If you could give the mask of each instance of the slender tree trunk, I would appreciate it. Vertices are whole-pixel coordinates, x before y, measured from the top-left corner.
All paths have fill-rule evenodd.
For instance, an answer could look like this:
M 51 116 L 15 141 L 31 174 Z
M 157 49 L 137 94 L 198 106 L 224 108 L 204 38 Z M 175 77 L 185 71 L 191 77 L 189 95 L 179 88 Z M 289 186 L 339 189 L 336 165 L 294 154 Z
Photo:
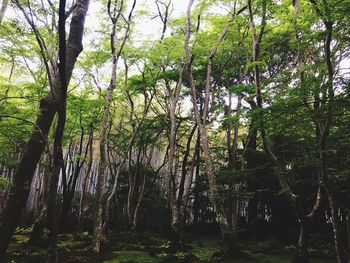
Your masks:
M 83 214 L 85 201 L 85 197 L 87 189 L 87 184 L 91 171 L 91 170 L 93 163 L 93 132 L 92 130 L 89 139 L 89 161 L 87 165 L 87 169 L 85 175 L 83 179 L 82 187 L 81 191 L 79 204 L 78 219 L 77 231 L 80 233 L 82 232 L 83 226 L 82 228 L 83 220 Z
M 183 238 L 183 234 L 185 223 L 185 215 L 188 199 L 189 194 L 193 178 L 194 170 L 195 166 L 196 150 L 194 151 L 192 159 L 192 164 L 188 170 L 188 160 L 190 153 L 192 140 L 195 133 L 197 129 L 197 123 L 192 128 L 189 135 L 187 139 L 186 148 L 183 159 L 182 164 L 182 169 L 178 195 L 177 200 L 177 208 L 179 217 L 178 228 L 179 236 L 181 241 Z M 188 181 L 187 179 L 188 171 L 189 169 L 189 176 Z M 186 186 L 186 181 L 188 182 Z
M 62 167 L 64 167 L 63 162 L 62 148 L 63 142 L 63 135 L 66 119 L 65 113 L 66 109 L 64 105 L 62 110 L 59 111 L 58 123 L 57 124 L 54 143 L 53 166 L 52 174 L 50 180 L 50 190 L 49 194 L 47 219 L 49 232 L 48 237 L 49 246 L 48 253 L 49 257 L 47 262 L 57 262 L 58 258 L 57 249 L 57 239 L 58 223 L 56 219 L 58 215 L 57 210 L 57 189 L 59 177 Z
M 335 203 L 334 197 L 332 192 L 326 186 L 326 191 L 328 198 L 329 206 L 331 211 L 332 221 L 333 236 L 334 240 L 335 251 L 338 263 L 348 263 L 349 261 L 348 256 L 346 253 L 344 244 L 341 233 L 340 226 L 340 222 L 338 214 L 338 208 Z
M 201 117 L 197 104 L 197 95 L 192 72 L 190 53 L 189 43 L 191 32 L 191 7 L 194 0 L 190 0 L 187 9 L 187 29 L 185 41 L 186 63 L 193 106 L 194 114 L 199 130 L 206 168 L 209 186 L 209 197 L 214 207 L 217 217 L 223 239 L 223 244 L 227 247 L 227 251 L 231 253 L 236 249 L 236 245 L 234 241 L 232 229 L 227 219 L 219 196 L 218 195 L 216 179 L 214 173 L 213 165 L 210 153 L 208 136 L 205 124 L 209 108 L 210 83 L 210 78 L 207 77 L 203 114 Z M 218 44 L 213 48 L 209 57 L 208 68 L 209 72 L 211 68 L 210 64 L 220 41 L 224 37 L 223 32 L 218 41 Z M 225 31 L 229 29 L 225 27 Z M 208 71 L 206 75 L 210 75 Z
M 347 244 L 348 254 L 350 254 L 350 208 L 348 208 L 347 221 Z
M 330 132 L 332 126 L 334 110 L 334 79 L 335 73 L 332 58 L 331 44 L 333 36 L 333 27 L 334 23 L 332 19 L 331 9 L 327 0 L 323 1 L 322 12 L 316 0 L 310 0 L 314 7 L 316 12 L 321 17 L 326 30 L 325 30 L 324 55 L 324 60 L 327 68 L 328 78 L 326 83 L 324 86 L 325 88 L 322 92 L 324 97 L 327 98 L 326 101 L 321 102 L 326 110 L 321 119 L 315 119 L 314 121 L 320 135 L 319 138 L 319 154 L 321 173 L 320 177 L 325 189 L 329 205 L 331 211 L 333 232 L 334 244 L 338 263 L 346 263 L 350 260 L 350 256 L 345 253 L 345 246 L 341 236 L 337 202 L 335 196 L 333 188 L 330 182 L 328 172 L 327 147 L 327 143 Z
M 309 220 L 306 218 L 300 222 L 300 230 L 299 237 L 297 245 L 297 252 L 292 261 L 292 263 L 307 263 L 309 262 L 308 258 L 309 256 L 308 249 L 310 226 Z
M 46 166 L 43 174 L 42 193 L 39 203 L 40 202 L 38 215 L 36 216 L 32 232 L 31 233 L 29 241 L 29 244 L 37 244 L 42 236 L 43 234 L 44 229 L 47 224 L 47 216 L 48 200 L 49 192 L 50 176 L 52 172 L 51 167 L 50 153 L 48 153 L 45 159 L 46 159 Z
M 140 162 L 142 147 L 142 142 L 138 149 L 138 151 L 134 168 L 131 165 L 132 159 L 131 151 L 134 140 L 132 140 L 129 150 L 130 153 L 129 158 L 129 187 L 127 199 L 127 208 L 128 222 L 131 229 L 133 229 L 134 228 L 133 221 L 135 211 L 135 207 L 136 190 L 138 184 L 139 176 L 139 170 Z M 135 135 L 136 127 L 133 131 Z
M 111 0 L 108 4 L 108 11 L 112 24 L 111 39 L 112 66 L 111 81 L 107 91 L 103 115 L 100 126 L 100 142 L 99 149 L 100 157 L 98 166 L 98 170 L 96 186 L 95 206 L 93 240 L 93 250 L 95 253 L 99 253 L 102 239 L 104 226 L 103 225 L 103 201 L 104 179 L 104 174 L 107 167 L 107 160 L 106 155 L 107 151 L 106 147 L 107 143 L 107 126 L 110 113 L 110 106 L 113 92 L 116 87 L 117 67 L 119 59 L 130 33 L 132 15 L 136 4 L 136 0 L 134 0 L 128 16 L 127 25 L 123 39 L 118 51 L 116 49 L 116 27 L 124 6 L 124 2 L 122 0 L 119 6 L 115 5 L 112 13 L 111 10 Z
M 75 162 L 73 175 L 70 178 L 69 182 L 67 186 L 68 191 L 64 197 L 63 198 L 62 208 L 61 212 L 60 221 L 60 229 L 64 229 L 69 212 L 71 209 L 72 202 L 76 191 L 76 187 L 79 176 L 82 168 L 86 160 L 87 154 L 89 149 L 89 145 L 91 141 L 90 138 L 87 142 L 85 147 L 84 154 L 83 153 L 84 135 L 84 131 L 82 127 L 81 128 L 81 133 L 79 145 L 79 149 L 77 154 L 79 158 Z
M 104 110 L 100 127 L 99 158 L 96 187 L 95 200 L 94 228 L 93 235 L 94 235 L 93 242 L 93 250 L 96 254 L 100 252 L 100 248 L 103 232 L 102 228 L 103 220 L 102 222 L 103 206 L 104 178 L 107 165 L 106 151 L 107 139 L 108 121 L 110 113 L 110 106 L 113 92 L 116 86 L 116 74 L 118 59 L 115 48 L 116 23 L 121 11 L 122 5 L 115 15 L 114 13 L 115 17 L 112 21 L 111 43 L 112 57 L 112 74 L 111 81 L 106 94 Z
M 141 188 L 140 191 L 135 208 L 134 216 L 133 221 L 133 226 L 136 231 L 138 228 L 139 216 L 139 212 L 142 202 L 145 190 L 146 180 L 146 174 L 143 172 Z
M 238 95 L 236 113 L 236 122 L 234 127 L 233 142 L 231 143 L 232 138 L 231 137 L 231 123 L 228 124 L 227 135 L 227 142 L 229 161 L 229 168 L 235 170 L 236 157 L 237 147 L 238 149 L 239 121 L 241 112 L 242 100 L 242 95 Z M 241 183 L 237 183 L 230 186 L 235 188 L 235 190 L 238 194 L 234 197 L 228 200 L 229 204 L 227 205 L 232 209 L 229 209 L 229 214 L 227 215 L 230 220 L 229 221 L 231 225 L 233 234 L 232 235 L 235 243 L 239 242 L 238 241 L 238 227 L 240 211 L 240 205 L 239 194 L 241 186 Z M 229 96 L 229 103 L 227 113 L 228 119 L 231 115 L 231 93 Z M 241 83 L 241 75 L 240 77 L 240 85 Z
M 176 182 L 174 165 L 176 149 L 176 133 L 178 125 L 176 121 L 176 110 L 178 102 L 182 87 L 183 72 L 183 68 L 181 68 L 179 74 L 179 78 L 174 91 L 171 88 L 169 81 L 165 80 L 168 95 L 171 104 L 168 108 L 168 113 L 170 125 L 169 130 L 169 141 L 168 160 L 166 172 L 167 192 L 170 210 L 171 212 L 171 229 L 174 243 L 178 243 L 181 242 L 179 233 L 179 226 L 180 220 L 178 207 L 177 203 L 176 192 Z

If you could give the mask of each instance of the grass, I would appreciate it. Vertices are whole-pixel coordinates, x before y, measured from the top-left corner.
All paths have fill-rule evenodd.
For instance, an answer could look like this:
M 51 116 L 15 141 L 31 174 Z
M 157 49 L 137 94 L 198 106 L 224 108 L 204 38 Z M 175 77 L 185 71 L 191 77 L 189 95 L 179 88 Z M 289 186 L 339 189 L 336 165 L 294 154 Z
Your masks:
M 117 251 L 113 253 L 114 259 L 105 261 L 102 263 L 115 263 L 134 262 L 152 263 L 156 263 L 160 262 L 160 259 L 155 257 L 151 256 L 145 252 L 135 251 Z
M 153 233 L 144 233 L 140 234 L 125 232 L 123 233 L 113 234 L 107 242 L 105 242 L 101 255 L 97 255 L 93 254 L 90 246 L 91 236 L 82 237 L 75 234 L 67 234 L 59 236 L 60 262 L 71 263 L 160 263 L 168 262 L 173 263 L 208 263 L 212 262 L 229 263 L 290 263 L 293 253 L 285 250 L 283 245 L 277 242 L 244 243 L 241 248 L 245 253 L 244 258 L 226 257 L 222 257 L 218 240 L 213 238 L 200 236 L 188 236 L 187 241 L 184 247 L 180 249 L 175 249 L 171 247 L 168 237 Z M 16 263 L 45 262 L 46 258 L 47 248 L 38 246 L 34 247 L 27 245 L 28 235 L 24 234 L 15 236 L 11 245 L 8 262 Z M 335 263 L 337 260 L 329 260 L 322 258 L 312 258 L 310 263 Z

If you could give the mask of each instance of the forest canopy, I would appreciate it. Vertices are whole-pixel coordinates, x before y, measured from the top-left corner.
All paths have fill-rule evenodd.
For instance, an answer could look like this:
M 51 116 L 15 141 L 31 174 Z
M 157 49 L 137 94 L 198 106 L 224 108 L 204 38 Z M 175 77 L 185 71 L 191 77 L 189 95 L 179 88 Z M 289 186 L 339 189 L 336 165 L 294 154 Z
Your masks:
M 350 254 L 350 0 L 123 0 L 2 0 L 0 12 L 0 262 L 247 262 L 322 262 L 349 263 Z

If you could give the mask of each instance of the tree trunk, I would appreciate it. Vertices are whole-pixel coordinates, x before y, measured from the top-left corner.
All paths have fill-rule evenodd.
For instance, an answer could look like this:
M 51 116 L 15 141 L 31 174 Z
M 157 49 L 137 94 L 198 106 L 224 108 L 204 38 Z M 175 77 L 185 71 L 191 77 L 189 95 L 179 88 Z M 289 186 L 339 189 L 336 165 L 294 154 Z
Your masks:
M 107 167 L 106 149 L 107 141 L 107 128 L 108 120 L 110 113 L 110 106 L 113 92 L 116 86 L 116 74 L 118 59 L 117 55 L 116 57 L 115 46 L 116 20 L 112 26 L 111 40 L 112 58 L 112 74 L 111 81 L 106 94 L 104 110 L 100 126 L 99 160 L 96 186 L 95 201 L 94 228 L 93 235 L 94 235 L 93 242 L 93 250 L 96 254 L 100 252 L 100 248 L 102 237 L 103 232 L 102 227 L 103 199 L 104 183 L 105 171 Z
M 135 208 L 134 216 L 133 221 L 133 226 L 135 230 L 138 230 L 139 215 L 139 211 L 141 206 L 144 194 L 146 182 L 146 176 L 147 175 L 143 174 L 143 178 L 141 187 L 140 191 Z
M 308 250 L 309 236 L 309 232 L 310 224 L 308 220 L 309 219 L 305 219 L 300 222 L 300 230 L 299 237 L 297 245 L 297 252 L 292 261 L 292 263 L 308 263 L 309 261 L 308 259 L 309 255 Z
M 348 254 L 350 254 L 350 208 L 348 208 L 347 221 L 347 244 Z
M 189 43 L 191 32 L 191 7 L 194 0 L 190 0 L 187 10 L 187 28 L 185 41 L 186 63 L 193 106 L 194 114 L 199 130 L 201 140 L 201 144 L 203 149 L 209 187 L 209 197 L 214 207 L 217 216 L 217 220 L 219 224 L 223 240 L 223 244 L 226 246 L 227 252 L 231 253 L 236 250 L 236 246 L 233 235 L 232 229 L 227 219 L 219 196 L 218 195 L 216 179 L 214 173 L 213 165 L 210 153 L 208 135 L 205 125 L 207 116 L 209 110 L 210 80 L 210 76 L 209 78 L 211 67 L 211 61 L 214 56 L 220 42 L 220 39 L 224 39 L 224 32 L 221 34 L 217 45 L 213 48 L 209 57 L 207 73 L 207 79 L 205 91 L 205 99 L 202 117 L 198 109 L 196 88 L 194 82 L 191 63 Z M 228 29 L 226 26 L 225 28 L 226 32 Z
M 196 141 L 195 152 L 195 188 L 198 187 L 199 178 L 200 174 L 200 161 L 201 157 L 200 148 L 200 135 L 198 130 Z M 196 191 L 194 192 L 193 211 L 193 224 L 197 224 L 199 221 L 199 208 L 198 201 L 199 197 L 198 195 L 198 191 Z
M 10 0 L 3 0 L 0 11 L 0 26 L 2 22 L 6 12 L 9 1 Z
M 106 148 L 107 144 L 107 125 L 110 114 L 110 106 L 113 92 L 116 87 L 117 69 L 118 61 L 129 36 L 132 16 L 136 4 L 136 0 L 134 0 L 130 12 L 128 16 L 127 25 L 123 39 L 118 51 L 116 49 L 116 28 L 118 20 L 122 12 L 124 5 L 122 1 L 119 7 L 115 4 L 112 13 L 111 10 L 111 1 L 109 1 L 109 15 L 112 22 L 112 29 L 110 38 L 112 58 L 112 67 L 111 80 L 106 94 L 104 110 L 100 126 L 100 142 L 99 149 L 100 157 L 98 167 L 98 173 L 97 175 L 95 205 L 93 240 L 93 250 L 95 253 L 99 253 L 103 234 L 103 202 L 104 180 L 105 171 L 107 167 L 107 160 L 106 156 L 107 150 Z
M 326 191 L 328 199 L 329 205 L 331 211 L 332 221 L 333 237 L 334 241 L 335 251 L 338 263 L 348 263 L 349 261 L 348 255 L 346 254 L 345 249 L 344 243 L 341 234 L 340 225 L 338 213 L 338 207 L 336 206 L 333 194 L 330 189 L 329 190 L 326 186 Z
M 89 178 L 93 162 L 93 131 L 91 131 L 91 133 L 89 137 L 89 161 L 87 165 L 87 168 L 86 173 L 83 180 L 82 187 L 81 191 L 79 205 L 77 230 L 80 234 L 82 231 L 83 215 L 85 199 L 87 185 L 88 179 Z
M 91 141 L 90 139 L 87 141 L 84 153 L 83 155 L 84 132 L 83 128 L 81 128 L 82 133 L 81 133 L 78 153 L 77 154 L 79 158 L 75 162 L 73 175 L 71 176 L 67 185 L 67 190 L 68 190 L 65 196 L 63 196 L 63 200 L 61 213 L 60 220 L 60 227 L 63 231 L 69 213 L 76 190 L 76 185 L 82 168 L 86 160 L 87 155 L 89 148 L 89 144 Z
M 30 236 L 29 243 L 30 244 L 37 244 L 42 236 L 43 234 L 44 229 L 47 224 L 47 215 L 48 199 L 50 186 L 49 188 L 50 181 L 51 167 L 50 153 L 48 153 L 46 160 L 46 165 L 43 176 L 42 193 L 42 195 L 39 202 L 40 203 L 39 207 L 39 211 L 37 216 L 35 219 L 33 229 Z
M 57 210 L 57 189 L 59 178 L 60 173 L 63 166 L 62 146 L 63 142 L 63 135 L 65 124 L 66 119 L 65 114 L 65 104 L 64 106 L 64 110 L 60 111 L 61 116 L 58 121 L 56 129 L 54 145 L 53 171 L 50 180 L 50 186 L 47 215 L 48 227 L 49 231 L 48 238 L 49 245 L 48 254 L 48 262 L 57 262 L 58 258 L 57 249 L 57 233 L 58 223 L 56 219 L 58 215 Z
M 56 110 L 56 105 L 50 94 L 41 100 L 40 104 L 39 113 L 36 120 L 34 130 L 25 148 L 13 178 L 13 180 L 5 207 L 0 216 L 0 261 L 1 263 L 4 259 L 6 251 L 11 238 L 18 224 L 19 219 L 23 209 L 27 201 L 30 190 L 31 181 L 38 162 L 45 148 L 47 141 L 48 132 L 52 123 Z
M 31 183 L 36 166 L 46 146 L 48 133 L 58 106 L 55 96 L 61 93 L 56 90 L 59 85 L 51 82 L 50 91 L 49 95 L 41 100 L 39 113 L 36 120 L 36 124 L 28 143 L 25 148 L 15 173 L 10 195 L 8 201 L 4 210 L 0 217 L 0 262 L 3 261 L 10 240 L 18 223 L 19 218 L 28 198 Z M 81 0 L 80 5 L 75 9 L 70 26 L 70 32 L 67 44 L 65 71 L 66 80 L 68 85 L 76 61 L 78 56 L 82 50 L 82 40 L 86 13 L 89 5 L 89 0 Z M 28 17 L 20 3 L 16 3 L 22 11 L 24 15 Z M 47 74 L 51 77 L 52 72 L 47 68 Z M 38 40 L 40 47 L 43 43 Z M 46 62 L 46 57 L 43 58 Z

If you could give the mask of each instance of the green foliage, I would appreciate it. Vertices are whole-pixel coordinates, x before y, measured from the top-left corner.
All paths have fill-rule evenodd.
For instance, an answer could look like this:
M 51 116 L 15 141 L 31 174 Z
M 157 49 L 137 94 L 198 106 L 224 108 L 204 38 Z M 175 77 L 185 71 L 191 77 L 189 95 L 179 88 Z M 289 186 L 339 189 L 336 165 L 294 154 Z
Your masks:
M 0 189 L 3 188 L 9 187 L 11 185 L 11 181 L 8 179 L 1 176 L 0 177 Z
M 26 235 L 31 233 L 33 229 L 32 227 L 25 228 L 21 227 L 17 227 L 15 231 L 15 234 L 18 235 Z

